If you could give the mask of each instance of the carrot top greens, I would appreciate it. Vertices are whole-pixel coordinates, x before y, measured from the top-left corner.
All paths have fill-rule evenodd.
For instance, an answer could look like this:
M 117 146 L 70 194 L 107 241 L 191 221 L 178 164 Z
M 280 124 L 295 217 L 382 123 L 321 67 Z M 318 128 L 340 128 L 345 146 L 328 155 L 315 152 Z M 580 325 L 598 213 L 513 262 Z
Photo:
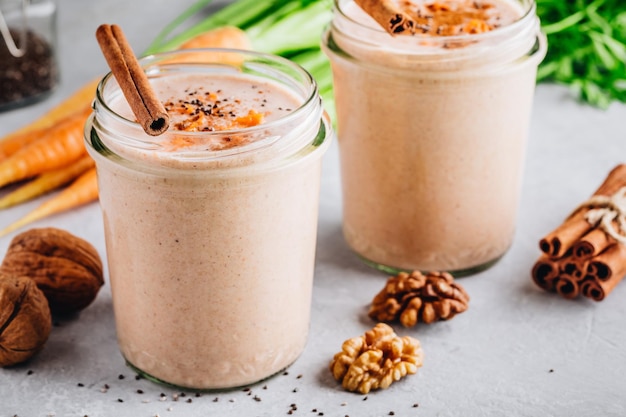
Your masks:
M 626 0 L 536 0 L 537 11 L 548 39 L 548 52 L 545 60 L 541 63 L 537 77 L 538 82 L 555 82 L 569 87 L 575 95 L 585 102 L 600 108 L 607 108 L 613 101 L 626 102 Z M 226 25 L 239 27 L 248 34 L 256 50 L 284 56 L 298 63 L 310 71 L 316 80 L 327 107 L 334 105 L 332 91 L 332 79 L 329 64 L 319 47 L 321 33 L 331 18 L 332 0 L 279 0 L 275 1 L 239 0 L 229 3 L 207 17 L 206 8 L 212 0 L 199 0 L 171 22 L 155 39 L 145 53 L 151 53 L 173 49 L 186 40 L 206 30 Z M 183 24 L 192 18 L 198 22 L 172 36 Z

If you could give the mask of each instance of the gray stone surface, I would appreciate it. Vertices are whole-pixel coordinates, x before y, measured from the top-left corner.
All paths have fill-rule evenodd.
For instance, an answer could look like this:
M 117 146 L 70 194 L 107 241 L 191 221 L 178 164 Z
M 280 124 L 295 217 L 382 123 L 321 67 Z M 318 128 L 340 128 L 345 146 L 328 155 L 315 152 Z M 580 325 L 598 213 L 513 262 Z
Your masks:
M 58 321 L 44 350 L 29 363 L 0 371 L 0 416 L 132 416 L 286 416 L 293 403 L 298 407 L 292 415 L 357 416 L 626 416 L 626 302 L 626 284 L 621 284 L 600 304 L 585 299 L 570 301 L 540 291 L 530 280 L 530 269 L 539 254 L 537 242 L 597 187 L 611 168 L 625 158 L 626 106 L 615 105 L 605 112 L 576 103 L 561 86 L 542 85 L 537 88 L 516 239 L 508 254 L 490 270 L 461 280 L 472 297 L 469 310 L 450 321 L 398 332 L 420 338 L 425 352 L 425 365 L 418 373 L 386 390 L 364 396 L 344 392 L 331 377 L 327 364 L 344 339 L 361 334 L 373 325 L 365 313 L 372 296 L 381 288 L 386 276 L 364 266 L 347 248 L 341 236 L 341 200 L 336 142 L 324 161 L 317 259 L 311 329 L 307 350 L 286 373 L 244 390 L 181 396 L 179 391 L 135 378 L 117 350 L 109 282 L 94 303 L 77 317 Z M 0 114 L 0 136 L 28 122 L 106 69 L 93 35 L 98 23 L 120 23 L 137 52 L 143 50 L 157 31 L 191 0 L 172 2 L 153 0 L 149 2 L 60 0 L 59 30 L 62 83 L 49 100 L 28 108 Z M 61 227 L 92 242 L 105 257 L 102 219 L 97 203 L 38 222 L 36 226 Z M 42 199 L 0 213 L 0 225 L 5 225 L 41 203 Z M 4 252 L 13 235 L 0 239 L 0 254 Z

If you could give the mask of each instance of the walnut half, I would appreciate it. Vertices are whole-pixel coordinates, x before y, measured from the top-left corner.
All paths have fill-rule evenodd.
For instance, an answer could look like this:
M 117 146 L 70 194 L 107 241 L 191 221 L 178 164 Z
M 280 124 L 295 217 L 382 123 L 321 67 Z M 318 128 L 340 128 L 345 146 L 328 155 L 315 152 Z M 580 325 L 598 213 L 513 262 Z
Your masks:
M 27 360 L 39 351 L 47 340 L 51 330 L 51 316 L 47 301 L 44 295 L 29 277 L 16 277 L 0 274 L 0 366 L 10 366 Z
M 429 324 L 439 320 L 447 320 L 468 309 L 469 296 L 462 286 L 455 282 L 453 276 L 446 272 L 431 272 L 425 275 L 418 271 L 410 273 L 403 272 L 389 278 L 385 286 L 374 298 L 368 316 L 377 321 L 386 322 L 399 321 L 405 328 L 414 326 L 420 321 Z
M 342 351 L 336 354 L 330 364 L 330 369 L 335 379 L 341 382 L 346 390 L 365 394 L 374 389 L 386 389 L 394 382 L 399 380 L 409 374 L 415 374 L 423 362 L 423 352 L 419 341 L 409 336 L 398 337 L 390 326 L 380 322 L 371 330 L 360 336 L 346 340 L 342 346 Z

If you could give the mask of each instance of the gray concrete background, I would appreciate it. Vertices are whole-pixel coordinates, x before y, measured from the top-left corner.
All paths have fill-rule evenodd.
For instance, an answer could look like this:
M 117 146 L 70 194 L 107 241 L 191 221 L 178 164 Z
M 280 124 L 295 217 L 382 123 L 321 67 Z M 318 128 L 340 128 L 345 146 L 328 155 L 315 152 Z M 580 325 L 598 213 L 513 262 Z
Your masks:
M 371 299 L 387 277 L 364 266 L 347 248 L 341 236 L 341 202 L 336 142 L 325 157 L 322 185 L 318 248 L 310 339 L 304 353 L 285 375 L 276 376 L 245 391 L 239 390 L 174 398 L 178 391 L 136 378 L 125 365 L 117 349 L 109 285 L 104 286 L 96 301 L 76 318 L 58 321 L 44 350 L 28 364 L 0 371 L 0 416 L 135 416 L 285 416 L 293 404 L 298 405 L 294 415 L 355 416 L 626 416 L 626 284 L 621 284 L 600 304 L 585 299 L 570 301 L 540 291 L 530 280 L 530 269 L 539 254 L 537 241 L 594 191 L 612 167 L 623 160 L 626 147 L 626 106 L 615 105 L 605 112 L 576 103 L 562 86 L 540 85 L 536 93 L 517 235 L 510 251 L 494 268 L 461 281 L 471 296 L 470 309 L 452 320 L 398 332 L 419 338 L 425 351 L 425 363 L 418 373 L 387 389 L 366 396 L 344 392 L 329 374 L 328 363 L 346 338 L 362 334 L 374 324 L 365 315 Z M 136 51 L 142 51 L 161 28 L 191 1 L 85 1 L 59 0 L 59 47 L 62 81 L 50 99 L 28 108 L 0 114 L 0 136 L 29 122 L 89 80 L 103 73 L 107 69 L 93 35 L 100 23 L 120 23 Z M 97 203 L 38 222 L 35 226 L 61 227 L 90 241 L 105 256 L 101 214 Z M 0 225 L 5 225 L 41 203 L 42 199 L 0 213 Z M 13 235 L 0 239 L 0 254 L 4 252 Z

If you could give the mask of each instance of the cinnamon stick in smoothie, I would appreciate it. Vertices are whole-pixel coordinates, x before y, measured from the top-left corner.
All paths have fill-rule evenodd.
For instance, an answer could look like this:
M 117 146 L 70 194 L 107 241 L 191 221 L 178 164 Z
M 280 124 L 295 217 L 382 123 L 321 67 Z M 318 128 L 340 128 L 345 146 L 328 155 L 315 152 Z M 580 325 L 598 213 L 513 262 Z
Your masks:
M 169 115 L 153 90 L 131 47 L 122 30 L 119 26 L 115 25 L 102 24 L 97 28 L 96 37 L 105 58 L 136 118 L 146 133 L 153 136 L 161 135 L 169 128 Z
M 356 3 L 391 35 L 404 34 L 413 34 L 415 30 L 415 23 L 409 15 L 404 11 L 392 0 L 355 0 Z

